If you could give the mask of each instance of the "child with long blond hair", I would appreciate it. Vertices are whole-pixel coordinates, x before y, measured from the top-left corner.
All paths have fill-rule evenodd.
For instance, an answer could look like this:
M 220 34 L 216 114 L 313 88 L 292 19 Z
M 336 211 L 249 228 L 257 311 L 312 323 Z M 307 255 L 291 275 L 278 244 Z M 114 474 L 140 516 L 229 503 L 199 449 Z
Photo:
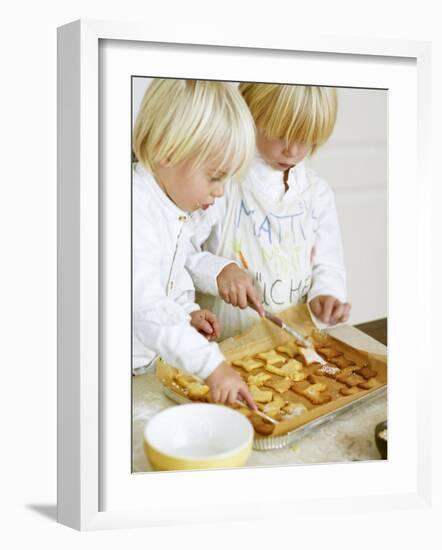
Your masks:
M 253 156 L 255 137 L 254 123 L 246 104 L 236 88 L 227 83 L 186 80 L 154 79 L 146 91 L 135 125 L 133 142 L 135 155 L 138 161 L 133 170 L 133 368 L 135 373 L 144 372 L 160 356 L 172 364 L 205 379 L 215 402 L 232 403 L 238 398 L 246 401 L 252 408 L 256 406 L 246 384 L 227 363 L 217 344 L 209 341 L 219 335 L 219 324 L 213 313 L 195 304 L 193 285 L 185 266 L 192 236 L 195 230 L 195 212 L 209 208 L 223 193 L 225 180 L 245 173 Z M 231 262 L 220 259 L 213 268 L 220 270 Z

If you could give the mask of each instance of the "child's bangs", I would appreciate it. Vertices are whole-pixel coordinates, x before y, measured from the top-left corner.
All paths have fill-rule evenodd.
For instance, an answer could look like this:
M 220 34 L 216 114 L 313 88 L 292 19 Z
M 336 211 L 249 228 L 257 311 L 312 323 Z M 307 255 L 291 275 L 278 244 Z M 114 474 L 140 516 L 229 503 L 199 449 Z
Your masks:
M 279 121 L 274 130 L 279 139 L 285 141 L 287 144 L 298 143 L 309 146 L 313 150 L 325 142 L 328 138 L 331 132 L 324 119 L 314 112 L 307 112 L 298 114 L 294 119 L 287 118 Z
M 143 101 L 142 115 L 138 116 L 134 134 L 135 138 L 134 149 L 137 158 L 152 170 L 156 163 L 166 160 L 174 164 L 189 160 L 194 170 L 208 164 L 211 172 L 217 171 L 228 177 L 238 173 L 244 174 L 252 160 L 255 148 L 255 131 L 254 122 L 245 102 L 236 89 L 228 84 L 203 81 L 155 81 L 148 90 Z
M 235 176 L 240 177 L 244 176 L 248 169 L 253 157 L 255 150 L 255 134 L 252 120 L 230 120 L 224 116 L 220 116 L 212 118 L 212 123 L 205 133 L 203 143 L 195 150 L 194 163 L 194 167 L 197 168 L 204 164 L 210 164 L 214 173 L 218 173 L 228 178 Z
M 282 140 L 288 144 L 297 142 L 309 146 L 312 152 L 329 138 L 335 124 L 337 104 L 335 89 L 306 86 L 286 86 L 274 87 L 274 93 L 267 96 L 267 108 L 262 109 L 256 120 L 257 126 L 266 137 L 273 140 Z
M 322 134 L 317 127 L 314 118 L 307 114 L 306 116 L 294 118 L 289 117 L 272 119 L 265 127 L 260 127 L 266 137 L 272 140 L 278 140 L 286 142 L 288 144 L 298 142 L 312 147 L 319 144 L 320 138 Z

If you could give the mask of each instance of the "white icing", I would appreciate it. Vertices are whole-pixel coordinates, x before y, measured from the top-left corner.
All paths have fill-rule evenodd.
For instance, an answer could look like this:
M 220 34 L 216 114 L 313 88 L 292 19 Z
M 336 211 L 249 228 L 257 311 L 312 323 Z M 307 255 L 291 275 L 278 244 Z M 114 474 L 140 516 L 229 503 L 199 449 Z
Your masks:
M 333 367 L 329 365 L 325 365 L 321 367 L 318 372 L 322 372 L 324 373 L 333 375 L 338 373 L 342 370 L 341 369 L 337 367 Z

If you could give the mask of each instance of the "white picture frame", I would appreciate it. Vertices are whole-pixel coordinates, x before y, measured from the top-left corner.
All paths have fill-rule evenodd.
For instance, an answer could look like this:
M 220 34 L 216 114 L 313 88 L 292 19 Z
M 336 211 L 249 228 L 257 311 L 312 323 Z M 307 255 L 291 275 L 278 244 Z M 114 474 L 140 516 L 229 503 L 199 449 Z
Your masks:
M 430 76 L 430 44 L 425 42 L 391 41 L 346 37 L 285 37 L 269 45 L 263 37 L 224 40 L 186 34 L 186 29 L 168 36 L 141 25 L 98 21 L 76 21 L 58 29 L 58 522 L 82 530 L 245 519 L 284 515 L 284 509 L 301 513 L 325 514 L 336 499 L 341 513 L 357 506 L 363 511 L 428 506 L 431 498 L 430 437 L 428 422 L 431 405 L 422 390 L 397 375 L 399 363 L 402 373 L 411 372 L 412 365 L 398 342 L 412 339 L 414 327 L 401 316 L 401 293 L 412 283 L 417 290 L 407 299 L 410 318 L 419 318 L 422 337 L 419 342 L 420 380 L 429 380 L 430 291 L 430 184 L 427 163 L 431 109 L 428 87 Z M 417 86 L 403 93 L 418 119 L 399 123 L 398 93 L 393 100 L 390 130 L 390 208 L 389 379 L 389 430 L 394 434 L 389 444 L 389 461 L 371 464 L 335 465 L 136 475 L 130 474 L 130 450 L 117 435 L 127 438 L 130 415 L 130 382 L 118 388 L 121 374 L 113 365 L 103 370 L 110 353 L 101 345 L 104 324 L 115 317 L 106 313 L 117 310 L 127 321 L 127 301 L 113 308 L 109 301 L 109 290 L 116 281 L 102 282 L 109 263 L 103 257 L 103 237 L 109 226 L 101 222 L 118 205 L 118 196 L 103 201 L 99 170 L 100 142 L 100 64 L 118 63 L 99 54 L 103 42 L 124 45 L 125 51 L 150 45 L 152 61 L 163 47 L 173 56 L 196 51 L 211 65 L 215 49 L 233 61 L 243 55 L 268 56 L 284 65 L 291 54 L 321 57 L 323 62 L 353 63 L 369 70 L 371 61 L 386 65 L 385 76 L 393 66 L 404 67 L 404 78 Z M 257 493 L 254 489 L 259 483 L 276 488 L 290 479 L 296 481 L 297 491 L 291 496 L 271 489 Z M 407 253 L 400 245 L 404 238 L 414 246 L 418 261 L 406 265 Z M 417 206 L 414 233 L 402 221 Z M 206 492 L 204 500 L 191 496 L 210 484 L 216 497 Z M 110 423 L 115 434 L 113 448 L 103 435 Z M 283 502 L 289 505 L 269 513 L 264 503 Z M 111 416 L 107 407 L 109 399 L 119 393 Z M 398 388 L 406 399 L 404 408 L 399 407 Z M 234 484 L 242 484 L 246 491 L 228 490 Z M 406 151 L 407 170 L 398 160 Z M 124 360 L 124 348 L 112 356 Z M 398 184 L 403 181 L 400 205 Z M 413 185 L 419 170 L 419 185 Z M 115 437 L 119 443 L 120 451 L 115 449 Z M 111 333 L 119 328 L 110 324 Z

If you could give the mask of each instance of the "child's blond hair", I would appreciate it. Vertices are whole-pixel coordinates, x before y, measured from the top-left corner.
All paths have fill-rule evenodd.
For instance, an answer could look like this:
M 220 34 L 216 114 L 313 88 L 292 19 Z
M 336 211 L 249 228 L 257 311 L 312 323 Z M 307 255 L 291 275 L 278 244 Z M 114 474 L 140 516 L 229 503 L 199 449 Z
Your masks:
M 311 155 L 320 145 L 326 142 L 333 130 L 335 124 L 337 112 L 337 96 L 335 88 L 327 87 L 292 85 L 283 85 L 259 83 L 242 83 L 239 87 L 240 91 L 249 107 L 258 130 L 268 139 L 283 140 L 289 144 L 298 142 L 309 146 Z
M 224 173 L 228 176 L 241 176 L 245 174 L 253 157 L 255 148 L 255 128 L 253 120 L 245 102 L 238 90 L 230 83 L 194 80 L 154 79 L 146 91 L 135 123 L 133 145 L 135 156 L 150 172 L 155 173 L 155 166 L 158 162 L 167 160 L 172 164 L 191 159 L 193 168 L 197 169 L 207 162 L 217 159 L 216 171 Z

